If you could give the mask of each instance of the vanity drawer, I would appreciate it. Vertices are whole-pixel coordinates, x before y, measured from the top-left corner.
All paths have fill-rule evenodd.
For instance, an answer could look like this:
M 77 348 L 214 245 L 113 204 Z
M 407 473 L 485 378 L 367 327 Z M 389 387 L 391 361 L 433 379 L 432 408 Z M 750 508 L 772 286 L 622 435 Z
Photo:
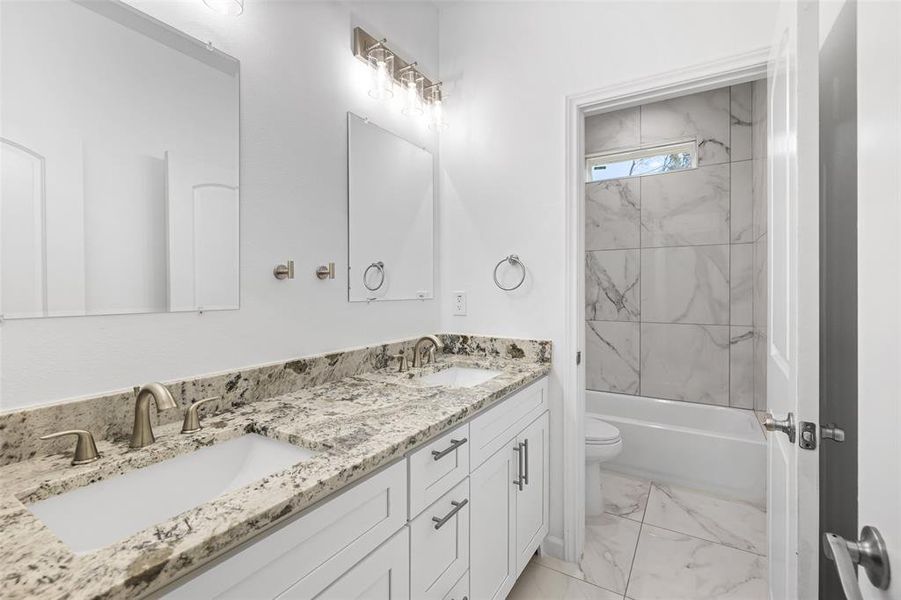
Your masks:
M 470 455 L 469 424 L 465 424 L 445 434 L 409 455 L 409 486 L 410 500 L 409 504 L 410 518 L 414 517 L 456 485 L 469 474 Z
M 469 600 L 469 571 L 467 571 L 454 586 L 444 597 L 442 600 Z
M 411 541 L 410 546 L 410 558 L 411 572 L 410 593 L 412 598 L 427 600 L 442 600 L 469 568 L 469 535 L 470 531 L 469 508 L 469 479 L 468 477 L 410 522 Z
M 407 476 L 405 460 L 392 465 L 280 527 L 254 538 L 193 576 L 177 582 L 162 595 L 167 598 L 195 599 L 200 598 L 271 599 L 293 586 L 293 593 L 322 590 L 404 526 L 407 513 Z
M 547 377 L 541 379 L 499 403 L 494 407 L 470 421 L 470 455 L 471 471 L 474 471 L 483 463 L 543 412 L 547 409 L 547 392 L 548 388 Z

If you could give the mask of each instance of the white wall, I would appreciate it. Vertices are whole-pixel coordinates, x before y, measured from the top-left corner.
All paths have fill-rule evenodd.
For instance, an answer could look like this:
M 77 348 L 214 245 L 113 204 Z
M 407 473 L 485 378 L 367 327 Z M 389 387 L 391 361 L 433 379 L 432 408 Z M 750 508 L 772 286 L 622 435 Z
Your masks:
M 366 67 L 351 55 L 351 33 L 356 24 L 378 37 L 386 36 L 402 55 L 418 60 L 423 71 L 434 78 L 437 71 L 437 10 L 431 3 L 382 3 L 292 2 L 247 0 L 244 15 L 233 19 L 213 13 L 199 1 L 134 0 L 134 6 L 230 54 L 241 60 L 241 311 L 14 320 L 0 324 L 2 371 L 0 409 L 7 410 L 123 388 L 155 380 L 169 380 L 435 331 L 440 326 L 436 300 L 349 304 L 346 299 L 346 111 L 351 110 L 434 150 L 437 143 L 423 120 L 413 121 L 401 115 L 398 106 L 384 107 L 367 95 Z M 278 282 L 271 268 L 289 258 L 296 260 L 297 279 Z M 338 278 L 323 282 L 313 276 L 315 267 L 335 260 Z
M 480 2 L 447 4 L 440 7 L 440 73 L 447 86 L 446 104 L 450 129 L 441 137 L 440 236 L 442 308 L 441 329 L 463 332 L 550 338 L 558 349 L 564 338 L 564 206 L 565 96 L 768 46 L 776 5 L 758 2 L 683 2 L 661 3 L 615 2 L 582 3 L 542 2 L 519 3 Z M 551 536 L 562 535 L 562 441 L 560 365 L 556 363 L 551 385 L 552 427 Z M 526 286 L 516 293 L 503 293 L 495 287 L 490 274 L 495 263 L 509 253 L 518 253 L 530 271 Z M 468 316 L 453 316 L 450 291 L 468 291 Z

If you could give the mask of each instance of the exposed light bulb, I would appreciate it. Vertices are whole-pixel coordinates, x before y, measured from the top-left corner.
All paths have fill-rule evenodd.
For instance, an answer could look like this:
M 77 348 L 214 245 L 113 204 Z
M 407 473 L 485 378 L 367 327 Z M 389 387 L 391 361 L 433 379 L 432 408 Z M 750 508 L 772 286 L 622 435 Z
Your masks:
M 386 100 L 392 98 L 394 94 L 393 87 L 393 55 L 383 47 L 379 46 L 372 49 L 369 53 L 369 61 L 370 65 L 374 70 L 372 86 L 369 91 L 369 95 L 374 98 L 381 100 Z
M 448 125 L 444 115 L 442 95 L 440 88 L 440 84 L 436 84 L 432 90 L 432 95 L 430 103 L 430 111 L 429 128 L 436 131 L 443 131 L 447 129 Z
M 244 9 L 244 0 L 203 0 L 204 4 L 215 12 L 229 16 L 238 16 L 242 14 Z
M 423 114 L 423 93 L 422 86 L 423 78 L 415 69 L 416 63 L 413 63 L 404 69 L 401 75 L 401 81 L 404 91 L 404 105 L 402 109 L 403 114 L 409 116 L 419 116 Z

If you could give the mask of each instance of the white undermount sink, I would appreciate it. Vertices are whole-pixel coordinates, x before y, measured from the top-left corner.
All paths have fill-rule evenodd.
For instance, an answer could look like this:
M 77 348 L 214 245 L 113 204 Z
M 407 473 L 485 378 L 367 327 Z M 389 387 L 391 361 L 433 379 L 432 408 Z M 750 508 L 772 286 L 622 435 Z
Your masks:
M 313 457 L 316 452 L 254 434 L 249 434 L 228 441 L 204 448 L 31 504 L 28 509 L 45 524 L 76 554 L 85 554 L 106 546 L 222 495 Z
M 421 376 L 421 381 L 428 386 L 469 387 L 473 387 L 485 382 L 501 374 L 501 372 L 492 370 L 455 366 L 427 375 Z

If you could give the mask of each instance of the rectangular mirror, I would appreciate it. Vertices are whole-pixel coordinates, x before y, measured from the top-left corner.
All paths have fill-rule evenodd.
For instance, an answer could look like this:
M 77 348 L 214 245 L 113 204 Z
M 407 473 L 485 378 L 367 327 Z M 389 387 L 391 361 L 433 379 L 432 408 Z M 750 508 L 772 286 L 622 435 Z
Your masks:
M 433 298 L 434 292 L 434 159 L 429 151 L 352 113 L 348 113 L 349 253 L 349 301 L 421 299 Z
M 12 0 L 0 3 L 0 59 L 3 78 L 0 106 L 0 314 L 8 318 L 234 309 L 239 307 L 239 61 L 116 0 L 48 0 L 40 2 Z

